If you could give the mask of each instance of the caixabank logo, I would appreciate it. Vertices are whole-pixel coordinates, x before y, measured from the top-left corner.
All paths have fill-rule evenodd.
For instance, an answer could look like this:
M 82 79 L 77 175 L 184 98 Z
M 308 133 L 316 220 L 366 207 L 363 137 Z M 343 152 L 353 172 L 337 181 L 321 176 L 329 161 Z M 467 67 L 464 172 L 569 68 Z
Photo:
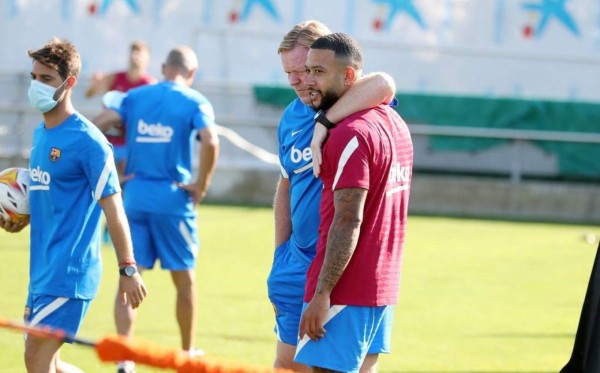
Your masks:
M 246 21 L 255 8 L 257 9 L 260 8 L 269 15 L 272 19 L 276 21 L 280 21 L 281 17 L 279 12 L 277 8 L 274 4 L 272 0 L 234 0 L 232 3 L 232 7 L 228 14 L 229 22 L 232 23 L 242 22 Z
M 572 4 L 573 0 L 539 0 L 537 1 L 524 1 L 521 6 L 528 14 L 528 21 L 523 27 L 522 31 L 525 38 L 540 38 L 551 25 L 556 24 L 563 27 L 575 36 L 580 36 L 580 32 L 572 13 L 568 6 Z
M 419 7 L 415 4 L 414 0 L 372 0 L 373 3 L 377 4 L 377 13 L 373 21 L 372 26 L 375 31 L 388 31 L 390 28 L 396 17 L 403 14 L 409 17 L 409 19 L 416 23 L 421 29 L 426 29 L 427 27 L 426 23 L 420 12 Z

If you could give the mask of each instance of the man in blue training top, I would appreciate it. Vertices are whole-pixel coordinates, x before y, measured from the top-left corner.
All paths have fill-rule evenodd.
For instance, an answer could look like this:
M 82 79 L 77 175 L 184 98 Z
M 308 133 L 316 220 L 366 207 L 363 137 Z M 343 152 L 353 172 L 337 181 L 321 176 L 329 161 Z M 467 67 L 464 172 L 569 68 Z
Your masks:
M 277 186 L 274 202 L 275 226 L 275 248 L 274 259 L 268 282 L 269 297 L 275 310 L 275 330 L 278 337 L 274 367 L 303 372 L 310 371 L 308 367 L 294 362 L 307 270 L 316 252 L 319 221 L 319 207 L 322 189 L 322 181 L 313 176 L 314 159 L 310 144 L 315 132 L 315 138 L 312 142 L 319 148 L 326 130 L 320 123 L 315 126 L 315 110 L 311 106 L 311 98 L 305 84 L 306 72 L 305 64 L 310 45 L 320 37 L 332 33 L 325 25 L 315 20 L 310 20 L 298 24 L 284 36 L 278 50 L 284 71 L 287 75 L 289 84 L 293 87 L 298 96 L 286 109 L 278 126 L 279 155 L 281 166 L 281 177 Z M 393 101 L 395 86 L 392 78 L 386 74 L 374 73 L 356 81 L 340 100 L 325 113 L 321 112 L 316 120 L 330 125 L 358 111 Z
M 199 243 L 197 229 L 195 206 L 203 200 L 210 185 L 218 157 L 219 141 L 215 129 L 213 106 L 202 94 L 191 88 L 198 65 L 196 54 L 188 47 L 182 46 L 171 50 L 162 66 L 164 81 L 128 91 L 119 107 L 103 111 L 94 121 L 104 132 L 116 123 L 124 123 L 126 135 L 126 146 L 128 150 L 126 170 L 129 179 L 125 185 L 124 204 L 131 227 L 137 263 L 139 269 L 151 269 L 158 258 L 163 269 L 169 270 L 176 288 L 176 315 L 180 330 L 182 349 L 193 355 L 202 354 L 201 350 L 194 350 L 196 302 L 195 267 Z M 136 313 L 132 308 L 115 302 L 115 317 L 118 334 L 132 336 Z M 201 146 L 199 162 L 200 172 L 196 180 L 192 182 L 192 161 L 193 145 L 199 134 Z M 133 371 L 132 363 L 124 362 L 118 369 L 123 372 Z
M 63 330 L 69 335 L 76 335 L 92 299 L 96 296 L 102 271 L 100 255 L 99 225 L 102 209 L 105 215 L 120 267 L 119 298 L 137 308 L 146 296 L 144 284 L 134 265 L 129 265 L 127 273 L 122 272 L 127 263 L 135 263 L 129 229 L 120 194 L 120 188 L 111 146 L 103 135 L 93 124 L 74 109 L 70 98 L 81 68 L 80 55 L 70 42 L 55 38 L 40 49 L 28 53 L 32 59 L 31 84 L 28 93 L 30 104 L 41 112 L 44 120 L 34 131 L 30 159 L 30 283 L 24 318 L 30 326 L 47 326 Z M 59 360 L 59 350 L 63 342 L 29 335 L 25 343 L 25 363 L 28 372 L 79 372 L 77 368 Z M 0 227 L 10 232 L 18 232 L 26 226 L 27 222 L 15 223 L 0 219 Z

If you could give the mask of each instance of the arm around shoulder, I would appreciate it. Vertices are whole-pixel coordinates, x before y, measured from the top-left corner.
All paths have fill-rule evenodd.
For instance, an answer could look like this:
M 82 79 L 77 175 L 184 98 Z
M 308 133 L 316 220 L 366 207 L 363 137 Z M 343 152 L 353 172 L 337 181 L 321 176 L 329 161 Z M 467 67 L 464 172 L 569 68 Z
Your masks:
M 393 78 L 385 73 L 379 72 L 364 76 L 357 80 L 324 115 L 325 119 L 334 124 L 355 113 L 364 110 L 383 104 L 388 104 L 394 100 L 396 87 Z M 328 129 L 317 121 L 311 143 L 311 149 L 314 161 L 313 172 L 316 177 L 320 174 L 320 166 L 322 161 L 321 148 L 328 134 Z
M 376 97 L 380 97 L 381 99 L 378 104 L 388 104 L 392 102 L 395 97 L 396 91 L 396 85 L 392 76 L 384 72 L 373 72 L 375 73 L 368 74 L 359 79 L 357 83 L 359 84 L 357 88 L 361 89 L 363 84 L 368 93 L 372 90 L 372 92 Z
M 327 112 L 327 117 L 331 122 L 336 123 L 342 120 L 353 113 L 380 105 L 389 103 L 394 99 L 396 89 L 394 80 L 388 73 L 378 72 L 366 75 L 357 80 L 348 90 Z

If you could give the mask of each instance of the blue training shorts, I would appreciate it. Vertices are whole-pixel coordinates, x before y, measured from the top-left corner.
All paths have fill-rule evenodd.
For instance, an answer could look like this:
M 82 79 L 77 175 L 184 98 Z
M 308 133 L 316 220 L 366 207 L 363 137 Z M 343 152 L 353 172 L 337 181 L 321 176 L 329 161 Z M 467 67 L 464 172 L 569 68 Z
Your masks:
M 343 372 L 358 372 L 367 354 L 390 353 L 394 306 L 368 307 L 334 305 L 329 309 L 324 326 L 326 330 L 325 337 L 317 341 L 312 341 L 306 335 L 298 344 L 294 361 L 313 367 L 318 367 Z M 303 311 L 307 304 L 305 303 Z
M 26 325 L 33 327 L 42 327 L 46 326 L 55 329 L 63 330 L 67 335 L 75 336 L 79 329 L 90 304 L 91 300 L 86 300 L 35 294 L 30 293 L 27 298 L 24 315 L 24 321 Z M 72 343 L 72 339 L 66 338 L 64 342 Z
M 270 300 L 274 308 L 275 314 L 275 332 L 279 340 L 287 344 L 295 346 L 297 344 L 300 319 L 302 310 L 306 279 L 306 273 L 310 265 L 311 260 L 288 240 L 275 250 L 273 263 L 271 271 L 267 280 L 268 294 Z
M 129 222 L 134 250 L 134 255 L 138 266 L 148 269 L 153 268 L 156 260 L 160 260 L 161 268 L 172 271 L 178 271 L 194 269 L 199 246 L 199 240 L 197 230 L 196 217 L 190 217 L 174 216 L 133 211 L 126 211 Z

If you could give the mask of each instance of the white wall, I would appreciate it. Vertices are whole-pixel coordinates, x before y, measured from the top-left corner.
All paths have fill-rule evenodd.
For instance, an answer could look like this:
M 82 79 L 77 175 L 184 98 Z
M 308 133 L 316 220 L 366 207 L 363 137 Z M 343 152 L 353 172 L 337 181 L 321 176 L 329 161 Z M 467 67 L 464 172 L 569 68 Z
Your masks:
M 200 81 L 218 81 L 252 83 L 285 83 L 276 50 L 281 37 L 297 22 L 311 18 L 319 19 L 336 31 L 349 32 L 360 41 L 365 51 L 366 71 L 383 70 L 395 76 L 399 90 L 429 93 L 449 93 L 600 101 L 600 0 L 564 0 L 564 7 L 554 0 L 228 0 L 3 0 L 0 4 L 0 70 L 28 71 L 30 64 L 25 51 L 40 46 L 53 35 L 67 37 L 75 43 L 82 53 L 85 76 L 96 70 L 113 70 L 125 67 L 128 43 L 135 39 L 146 39 L 153 51 L 152 73 L 158 75 L 161 61 L 172 46 L 187 43 L 197 50 L 201 62 Z M 394 16 L 387 21 L 395 5 L 400 6 Z M 414 12 L 402 7 L 413 4 Z

